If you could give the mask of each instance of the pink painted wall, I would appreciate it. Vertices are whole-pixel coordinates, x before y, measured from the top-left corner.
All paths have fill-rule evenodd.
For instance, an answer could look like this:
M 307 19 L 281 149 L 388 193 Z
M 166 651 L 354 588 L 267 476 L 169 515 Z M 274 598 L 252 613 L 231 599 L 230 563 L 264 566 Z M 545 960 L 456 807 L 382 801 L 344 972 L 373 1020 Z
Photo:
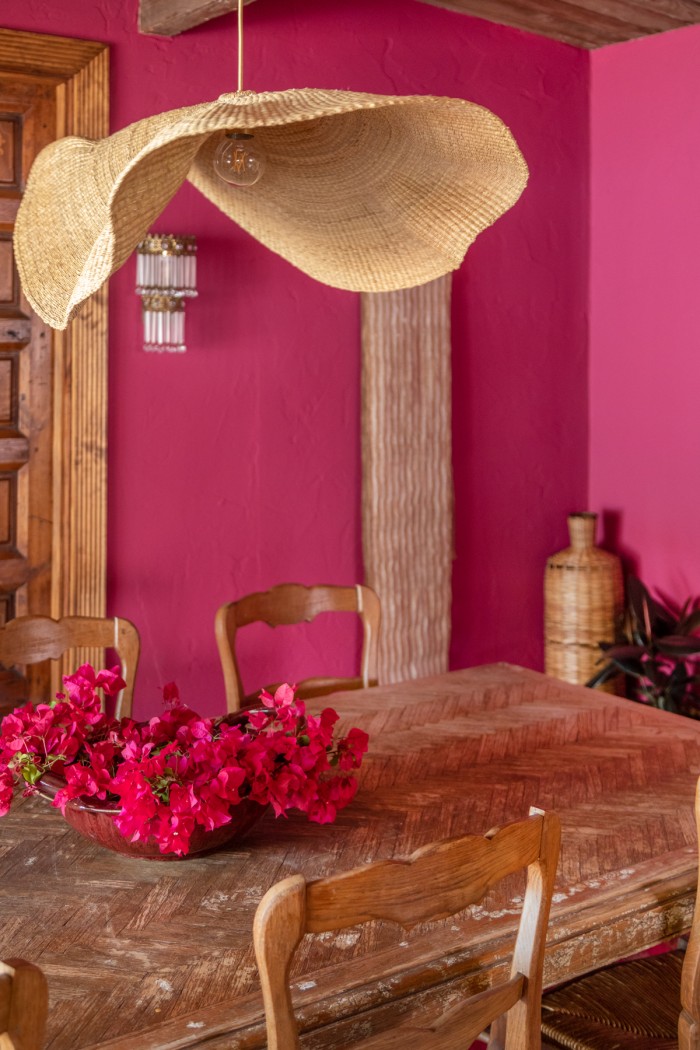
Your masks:
M 530 167 L 530 183 L 518 204 L 476 242 L 454 280 L 453 339 L 456 554 L 454 574 L 452 664 L 457 667 L 505 659 L 542 670 L 543 574 L 546 557 L 567 544 L 566 515 L 585 506 L 587 489 L 587 449 L 588 53 L 526 34 L 494 29 L 501 44 L 480 66 L 466 60 L 463 65 L 489 77 L 479 96 L 510 124 Z M 464 93 L 473 98 L 476 84 Z
M 109 605 L 138 624 L 144 647 L 136 697 L 141 714 L 157 709 L 160 684 L 175 678 L 186 700 L 208 712 L 222 709 L 223 692 L 213 634 L 213 615 L 220 602 L 283 580 L 347 582 L 361 577 L 359 409 L 359 298 L 317 284 L 268 252 L 186 186 L 154 228 L 198 235 L 201 297 L 187 308 L 188 352 L 183 356 L 147 355 L 141 349 L 133 261 L 111 280 Z M 246 85 L 257 90 L 317 86 L 395 93 L 432 93 L 465 97 L 490 107 L 511 126 L 531 167 L 531 184 L 518 206 L 478 241 L 454 283 L 454 334 L 456 542 L 453 664 L 505 658 L 539 667 L 541 660 L 541 579 L 545 556 L 563 543 L 565 514 L 584 505 L 587 483 L 586 300 L 588 173 L 587 121 L 588 55 L 572 48 L 408 0 L 262 0 L 246 9 Z M 112 116 L 114 129 L 157 111 L 213 98 L 234 86 L 234 18 L 222 18 L 172 40 L 139 37 L 135 31 L 137 1 L 2 0 L 3 26 L 105 40 L 112 48 Z M 315 647 L 279 642 L 274 666 L 261 655 L 270 640 L 253 638 L 248 665 L 252 682 L 279 675 L 294 679 L 316 669 L 350 670 L 355 642 L 340 642 L 330 627 Z
M 698 392 L 700 385 L 700 269 L 698 265 L 700 237 L 700 133 L 697 116 L 700 109 L 700 25 L 594 52 L 591 70 L 591 187 L 590 482 L 591 506 L 605 510 L 613 527 L 610 537 L 645 581 L 680 600 L 700 592 L 700 546 L 697 539 L 700 493 L 697 481 L 700 440 Z

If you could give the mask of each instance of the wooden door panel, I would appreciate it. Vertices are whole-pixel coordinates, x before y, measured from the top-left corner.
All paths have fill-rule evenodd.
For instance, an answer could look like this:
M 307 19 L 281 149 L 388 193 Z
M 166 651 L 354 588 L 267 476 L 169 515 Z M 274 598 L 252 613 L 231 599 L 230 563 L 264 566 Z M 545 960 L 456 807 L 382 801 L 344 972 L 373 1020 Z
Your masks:
M 0 237 L 0 308 L 17 307 L 18 301 L 17 275 L 13 255 L 11 236 L 4 232 Z
M 13 408 L 16 392 L 16 371 L 14 359 L 9 356 L 0 356 L 0 427 L 9 426 L 13 417 Z
M 12 238 L 14 220 L 29 168 L 37 152 L 55 136 L 56 118 L 55 90 L 52 83 L 36 78 L 0 75 L 0 621 L 30 612 L 51 614 L 52 476 L 52 339 L 49 330 L 32 312 L 23 297 L 14 260 Z M 28 695 L 47 694 L 49 686 L 48 666 L 6 670 L 0 688 L 9 689 L 14 703 L 18 692 Z
M 107 290 L 89 300 L 66 332 L 54 334 L 32 313 L 22 295 L 12 255 L 13 226 L 29 169 L 38 151 L 59 136 L 76 135 L 97 139 L 109 133 L 109 53 L 104 43 L 0 29 L 0 622 L 25 612 L 54 615 L 105 616 L 106 543 Z M 60 668 L 46 665 L 29 668 L 27 676 L 0 673 L 0 712 L 19 698 L 45 699 L 58 689 Z
M 21 128 L 18 116 L 6 114 L 0 117 L 0 186 L 19 189 L 20 173 L 19 169 L 21 153 Z

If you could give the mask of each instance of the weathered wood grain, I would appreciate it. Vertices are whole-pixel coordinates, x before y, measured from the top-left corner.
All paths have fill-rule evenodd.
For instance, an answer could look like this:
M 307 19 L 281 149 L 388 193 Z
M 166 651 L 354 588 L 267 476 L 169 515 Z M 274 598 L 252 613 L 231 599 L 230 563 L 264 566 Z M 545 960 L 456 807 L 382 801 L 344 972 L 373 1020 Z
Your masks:
M 41 966 L 48 977 L 51 1001 L 47 1047 L 56 1050 L 101 1046 L 102 1050 L 133 1050 L 137 1030 L 139 1050 L 165 1050 L 206 1045 L 207 1050 L 258 1048 L 265 1045 L 264 1023 L 251 941 L 253 914 L 270 885 L 298 871 L 311 880 L 364 863 L 404 855 L 434 840 L 467 833 L 482 834 L 493 826 L 526 816 L 530 804 L 560 814 L 564 830 L 545 964 L 548 985 L 674 936 L 691 925 L 697 871 L 693 794 L 700 767 L 700 724 L 505 665 L 497 665 L 333 697 L 344 726 L 359 725 L 371 734 L 358 797 L 333 826 L 310 825 L 297 815 L 280 822 L 267 815 L 240 845 L 200 859 L 168 863 L 137 861 L 105 852 L 78 837 L 41 799 L 27 799 L 0 822 L 0 958 L 20 956 Z M 489 973 L 504 976 L 521 885 L 514 879 L 482 906 L 448 924 L 453 950 L 445 956 L 445 931 L 425 936 L 420 927 L 406 936 L 379 924 L 321 936 L 301 946 L 293 973 L 295 1010 L 307 1046 L 319 1050 L 340 1046 L 432 1004 L 446 1009 L 465 992 L 482 989 Z
M 584 48 L 591 49 L 693 24 L 700 22 L 700 3 L 696 0 L 646 0 L 643 4 L 634 0 L 503 0 L 420 0 L 434 6 L 517 28 Z M 170 36 L 175 35 L 213 18 L 236 10 L 237 0 L 140 0 L 140 32 Z
M 34 76 L 55 78 L 58 82 L 69 80 L 86 67 L 105 50 L 105 45 L 98 42 L 12 30 L 0 29 L 0 68 Z
M 237 10 L 239 0 L 139 0 L 139 32 L 143 34 L 173 36 L 219 16 Z M 244 5 L 251 3 L 254 0 L 244 0 Z
M 631 0 L 527 0 L 526 4 L 518 0 L 420 0 L 425 3 L 485 19 L 503 25 L 507 25 L 587 49 L 592 49 L 700 22 L 700 4 L 695 0 L 658 0 L 641 4 Z

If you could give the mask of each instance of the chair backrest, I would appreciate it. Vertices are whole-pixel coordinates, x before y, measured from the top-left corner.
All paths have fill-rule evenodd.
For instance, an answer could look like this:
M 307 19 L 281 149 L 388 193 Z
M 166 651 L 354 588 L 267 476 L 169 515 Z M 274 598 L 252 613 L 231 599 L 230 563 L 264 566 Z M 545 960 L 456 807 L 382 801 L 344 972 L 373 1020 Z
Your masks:
M 309 587 L 293 583 L 278 585 L 265 592 L 257 592 L 221 606 L 217 612 L 215 624 L 217 642 L 225 681 L 227 705 L 228 711 L 235 711 L 257 699 L 260 691 L 245 693 L 236 657 L 235 642 L 238 629 L 255 622 L 263 622 L 272 627 L 310 622 L 321 612 L 354 612 L 359 615 L 363 626 L 363 641 L 359 676 L 351 678 L 309 678 L 297 684 L 297 695 L 301 698 L 323 695 L 333 691 L 362 688 L 377 685 L 377 647 L 380 619 L 380 606 L 378 597 L 372 589 L 362 585 L 350 586 L 318 585 Z
M 46 979 L 38 967 L 19 959 L 12 959 L 0 963 L 0 1047 L 4 1050 L 43 1050 L 48 1006 L 48 995 Z
M 67 650 L 84 647 L 93 647 L 116 650 L 120 661 L 122 675 L 127 686 L 116 696 L 115 717 L 129 717 L 132 712 L 133 691 L 140 650 L 140 641 L 137 629 L 130 621 L 120 618 L 67 617 L 57 620 L 42 616 L 24 616 L 10 621 L 0 629 L 0 663 L 8 667 L 17 664 L 27 665 L 61 657 Z
M 527 884 L 519 928 L 515 938 L 510 978 L 468 999 L 428 1024 L 404 1026 L 404 1046 L 467 1048 L 488 1024 L 499 1018 L 496 1045 L 507 1050 L 536 1050 L 540 1045 L 540 1011 L 545 937 L 560 841 L 559 819 L 554 815 L 531 809 L 529 819 L 492 830 L 485 837 L 467 836 L 428 845 L 404 860 L 382 861 L 331 877 L 307 883 L 302 875 L 291 876 L 273 886 L 261 900 L 254 921 L 254 943 L 264 1000 L 269 1050 L 292 1050 L 299 1045 L 288 980 L 293 955 L 303 935 L 337 930 L 374 920 L 388 920 L 408 929 L 419 923 L 441 920 L 481 901 L 491 886 L 514 872 L 527 867 Z
M 697 892 L 692 926 L 683 964 L 681 984 L 681 1011 L 679 1019 L 679 1050 L 700 1050 L 700 892 Z M 698 846 L 700 852 L 700 778 L 696 785 L 695 808 L 695 816 L 698 839 Z

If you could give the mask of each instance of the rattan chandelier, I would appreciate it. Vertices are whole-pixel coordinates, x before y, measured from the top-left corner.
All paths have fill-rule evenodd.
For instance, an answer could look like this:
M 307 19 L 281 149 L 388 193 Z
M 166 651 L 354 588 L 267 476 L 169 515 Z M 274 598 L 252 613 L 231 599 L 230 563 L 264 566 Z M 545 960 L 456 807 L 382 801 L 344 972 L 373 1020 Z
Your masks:
M 15 226 L 15 254 L 23 289 L 34 310 L 52 327 L 64 329 L 79 306 L 125 262 L 186 179 L 249 234 L 313 278 L 339 288 L 367 292 L 395 290 L 429 281 L 459 267 L 474 238 L 516 202 L 527 183 L 527 166 L 509 129 L 486 108 L 464 100 L 429 96 L 396 97 L 336 90 L 307 89 L 257 93 L 242 91 L 242 3 L 239 7 L 239 90 L 212 101 L 147 117 L 97 142 L 70 136 L 45 147 L 34 161 Z M 217 148 L 228 139 L 240 139 L 246 145 L 251 135 L 266 159 L 265 173 L 254 185 L 228 186 L 213 169 Z

